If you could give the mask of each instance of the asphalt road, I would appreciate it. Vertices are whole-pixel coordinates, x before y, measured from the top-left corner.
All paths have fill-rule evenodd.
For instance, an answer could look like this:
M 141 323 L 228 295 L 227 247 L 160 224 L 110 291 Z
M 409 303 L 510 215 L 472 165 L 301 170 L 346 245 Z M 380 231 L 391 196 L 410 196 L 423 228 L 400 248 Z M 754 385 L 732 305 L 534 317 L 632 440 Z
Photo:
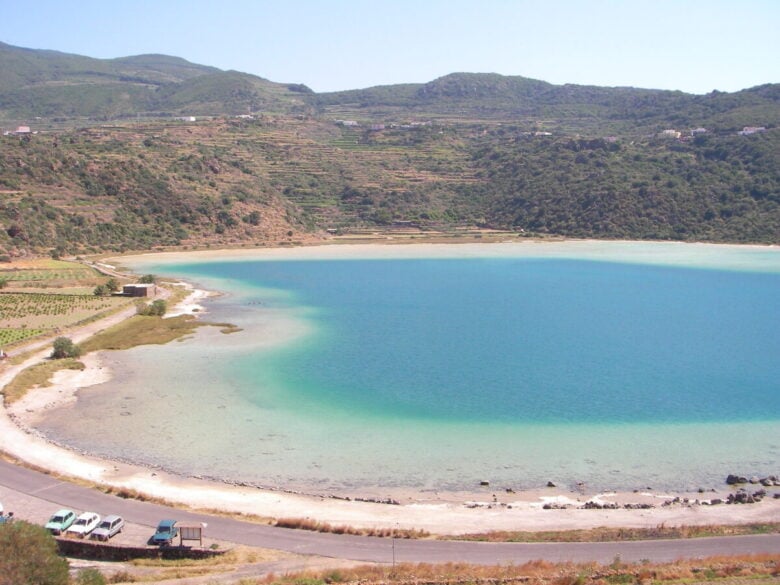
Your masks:
M 241 544 L 298 553 L 371 562 L 431 562 L 459 561 L 480 564 L 522 563 L 535 560 L 609 563 L 619 556 L 623 561 L 647 560 L 660 562 L 686 558 L 697 558 L 725 554 L 745 554 L 765 552 L 780 552 L 780 534 L 674 540 L 608 543 L 488 543 L 430 540 L 407 540 L 327 534 L 279 528 L 209 515 L 184 511 L 161 505 L 120 498 L 74 484 L 0 460 L 0 486 L 52 503 L 52 509 L 67 507 L 78 511 L 95 510 L 102 514 L 114 513 L 122 515 L 128 522 L 153 528 L 161 518 L 172 518 L 189 523 L 208 522 L 207 534 L 210 538 Z

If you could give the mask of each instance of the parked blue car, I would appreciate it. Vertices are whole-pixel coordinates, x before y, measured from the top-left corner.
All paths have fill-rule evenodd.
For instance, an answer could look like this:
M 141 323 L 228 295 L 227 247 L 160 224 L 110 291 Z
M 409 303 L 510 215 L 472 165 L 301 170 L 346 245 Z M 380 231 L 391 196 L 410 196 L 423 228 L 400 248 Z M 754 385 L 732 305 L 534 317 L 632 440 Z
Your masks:
M 151 542 L 157 545 L 170 545 L 172 541 L 178 534 L 178 527 L 176 527 L 176 520 L 161 520 L 158 525 L 155 533 L 152 537 Z

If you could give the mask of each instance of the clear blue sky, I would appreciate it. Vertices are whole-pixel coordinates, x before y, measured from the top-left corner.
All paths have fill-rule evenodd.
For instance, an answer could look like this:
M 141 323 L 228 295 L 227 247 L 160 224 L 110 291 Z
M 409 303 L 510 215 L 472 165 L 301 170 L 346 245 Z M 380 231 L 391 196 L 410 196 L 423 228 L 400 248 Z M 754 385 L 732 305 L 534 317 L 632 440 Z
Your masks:
M 56 50 L 103 59 L 155 52 L 182 57 L 193 62 L 256 74 L 274 81 L 305 83 L 318 92 L 406 82 L 425 82 L 455 71 L 489 72 L 530 77 L 551 82 L 684 90 L 688 92 L 733 91 L 765 83 L 780 83 L 780 0 L 211 0 L 0 0 L 0 40 L 13 45 Z

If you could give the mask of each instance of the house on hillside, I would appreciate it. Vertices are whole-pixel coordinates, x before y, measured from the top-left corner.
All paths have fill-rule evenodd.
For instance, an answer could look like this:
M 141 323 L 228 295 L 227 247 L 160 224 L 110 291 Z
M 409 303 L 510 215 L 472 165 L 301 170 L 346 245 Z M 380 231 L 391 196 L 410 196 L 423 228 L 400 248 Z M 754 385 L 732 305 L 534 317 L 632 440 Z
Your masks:
M 679 139 L 681 136 L 681 132 L 677 130 L 673 129 L 666 129 L 659 133 L 660 138 L 666 138 Z
M 738 132 L 739 135 L 751 135 L 757 133 L 765 132 L 767 128 L 763 127 L 744 127 L 742 131 Z
M 14 132 L 14 134 L 18 135 L 22 135 L 31 134 L 32 132 L 30 127 L 28 126 L 18 126 Z

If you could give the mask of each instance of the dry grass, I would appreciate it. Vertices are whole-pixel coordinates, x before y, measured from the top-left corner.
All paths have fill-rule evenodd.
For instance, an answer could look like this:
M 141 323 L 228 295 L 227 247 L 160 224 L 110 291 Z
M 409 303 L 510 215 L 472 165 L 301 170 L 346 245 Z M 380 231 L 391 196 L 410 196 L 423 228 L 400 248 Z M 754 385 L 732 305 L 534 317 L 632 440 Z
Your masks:
M 58 371 L 66 369 L 71 370 L 82 370 L 86 367 L 83 363 L 73 358 L 54 360 L 47 361 L 27 368 L 21 372 L 8 384 L 2 390 L 5 404 L 9 405 L 20 399 L 29 390 L 36 387 L 45 387 L 50 385 L 50 381 L 53 375 Z
M 475 534 L 468 534 L 447 538 L 457 540 L 493 542 L 598 542 L 696 538 L 718 536 L 731 536 L 755 534 L 780 533 L 780 523 L 775 522 L 730 525 L 676 526 L 667 526 L 663 524 L 649 528 L 629 528 L 599 527 L 590 529 L 559 531 L 497 531 Z
M 402 539 L 416 539 L 429 537 L 430 533 L 422 530 L 385 528 L 358 528 L 346 525 L 332 525 L 326 522 L 321 522 L 307 518 L 280 518 L 275 521 L 274 525 L 283 528 L 297 529 L 318 532 L 340 534 L 347 534 L 363 536 L 370 536 L 390 538 L 390 537 Z
M 670 563 L 621 563 L 618 558 L 610 565 L 562 563 L 557 564 L 539 560 L 519 565 L 484 566 L 461 563 L 433 564 L 400 564 L 393 567 L 371 565 L 321 572 L 309 571 L 281 576 L 270 575 L 261 579 L 244 581 L 245 585 L 321 585 L 335 583 L 345 583 L 365 585 L 381 585 L 391 583 L 414 585 L 446 585 L 473 584 L 496 585 L 515 583 L 527 583 L 533 585 L 609 585 L 693 582 L 741 583 L 776 582 L 780 575 L 780 553 L 677 561 Z
M 102 350 L 121 350 L 148 344 L 165 344 L 192 334 L 199 325 L 192 316 L 184 315 L 182 316 L 165 319 L 158 317 L 134 316 L 95 335 L 81 344 L 82 350 L 86 353 Z
M 224 574 L 229 574 L 238 567 L 260 563 L 277 561 L 288 557 L 289 553 L 265 549 L 246 547 L 235 547 L 218 556 L 202 559 L 181 559 L 173 560 L 151 559 L 137 559 L 130 562 L 131 570 L 126 570 L 114 576 L 108 578 L 109 583 L 130 582 L 137 582 L 155 583 L 170 579 L 192 579 L 211 576 L 206 583 L 221 583 L 220 576 Z

